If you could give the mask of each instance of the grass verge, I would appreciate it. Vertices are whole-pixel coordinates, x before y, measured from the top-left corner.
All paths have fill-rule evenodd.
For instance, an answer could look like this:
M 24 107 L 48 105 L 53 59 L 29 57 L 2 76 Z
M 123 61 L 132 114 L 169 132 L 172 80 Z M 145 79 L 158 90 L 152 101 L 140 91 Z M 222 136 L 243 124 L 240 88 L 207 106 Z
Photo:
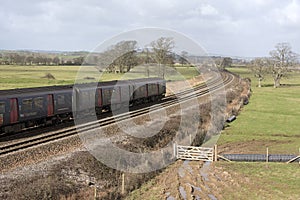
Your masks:
M 300 191 L 300 172 L 298 164 L 272 163 L 231 163 L 219 162 L 215 165 L 222 168 L 222 170 L 229 172 L 234 180 L 240 186 L 232 190 L 223 190 L 223 198 L 226 199 L 282 199 L 300 199 L 299 189 Z

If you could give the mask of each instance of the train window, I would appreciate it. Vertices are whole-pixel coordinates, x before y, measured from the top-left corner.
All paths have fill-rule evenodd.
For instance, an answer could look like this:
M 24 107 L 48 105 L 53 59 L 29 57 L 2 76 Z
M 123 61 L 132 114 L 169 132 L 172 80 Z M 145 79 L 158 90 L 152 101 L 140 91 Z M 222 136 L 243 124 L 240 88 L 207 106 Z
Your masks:
M 63 95 L 58 95 L 57 98 L 57 103 L 60 105 L 65 105 L 65 96 Z
M 148 86 L 150 90 L 154 90 L 156 85 L 150 84 Z
M 0 102 L 0 113 L 5 113 L 5 103 L 4 102 Z
M 146 88 L 144 86 L 140 86 L 137 90 L 142 93 L 143 92 L 144 92 Z
M 34 98 L 34 107 L 37 108 L 43 108 L 43 104 L 44 98 L 42 97 L 36 97 L 38 98 Z
M 22 106 L 23 110 L 32 110 L 32 99 L 24 99 L 22 102 Z

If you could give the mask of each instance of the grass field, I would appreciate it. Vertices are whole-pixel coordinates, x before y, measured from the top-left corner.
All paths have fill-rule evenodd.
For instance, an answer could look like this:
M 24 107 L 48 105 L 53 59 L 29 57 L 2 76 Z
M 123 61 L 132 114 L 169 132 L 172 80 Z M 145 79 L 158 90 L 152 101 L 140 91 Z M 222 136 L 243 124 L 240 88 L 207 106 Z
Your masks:
M 252 80 L 252 87 L 253 93 L 249 105 L 245 106 L 235 122 L 230 124 L 222 133 L 218 143 L 220 145 L 230 145 L 239 147 L 240 144 L 244 143 L 243 147 L 250 151 L 265 153 L 267 146 L 271 153 L 289 153 L 298 154 L 298 150 L 300 147 L 300 128 L 299 124 L 300 116 L 300 107 L 298 106 L 300 101 L 300 72 L 295 72 L 290 75 L 289 79 L 283 79 L 281 84 L 286 84 L 280 88 L 272 88 L 272 78 L 268 77 L 263 83 L 264 87 L 260 88 L 256 87 L 257 81 L 247 69 L 237 69 L 233 68 L 229 70 L 238 74 L 244 77 L 250 77 Z M 250 145 L 254 144 L 258 145 Z
M 1 75 L 0 84 L 0 89 L 22 88 L 25 87 L 34 87 L 50 85 L 55 85 L 70 84 L 74 83 L 74 79 L 76 75 L 77 71 L 79 67 L 75 66 L 60 67 L 52 66 L 22 66 L 4 65 L 0 65 L 0 71 Z M 48 80 L 47 78 L 43 78 L 47 73 L 51 73 L 55 78 L 55 80 Z
M 284 86 L 274 89 L 272 83 L 272 78 L 268 77 L 263 83 L 263 88 L 256 87 L 257 81 L 247 69 L 237 69 L 233 68 L 229 70 L 238 74 L 244 77 L 250 77 L 252 80 L 252 87 L 253 93 L 249 105 L 245 106 L 235 122 L 230 124 L 222 133 L 218 142 L 220 149 L 233 153 L 265 153 L 268 146 L 270 154 L 297 154 L 300 147 L 300 128 L 299 124 L 300 116 L 300 109 L 299 105 L 300 99 L 300 72 L 295 72 L 290 74 L 289 78 L 281 81 Z M 224 199 L 300 199 L 300 175 L 299 164 L 295 163 L 291 164 L 281 163 L 239 163 L 235 162 L 231 163 L 221 162 L 217 162 L 216 165 L 223 168 L 223 170 L 235 174 L 234 180 L 241 183 L 241 190 L 224 190 Z
M 134 68 L 130 73 L 123 74 L 107 73 L 103 73 L 100 79 L 99 74 L 95 67 L 91 66 L 83 66 L 85 67 L 77 66 L 24 66 L 4 65 L 0 65 L 0 89 L 24 88 L 25 87 L 37 87 L 41 86 L 58 85 L 74 84 L 75 78 L 79 82 L 90 82 L 98 80 L 104 81 L 124 79 L 131 78 L 142 78 L 147 77 L 145 67 L 138 67 Z M 175 68 L 168 68 L 166 71 L 166 80 L 179 80 L 183 78 L 189 79 L 193 77 L 199 75 L 196 69 L 192 67 L 177 67 Z M 149 67 L 150 76 L 157 76 L 156 67 Z M 52 79 L 44 78 L 47 73 L 51 73 L 56 79 Z M 76 75 L 80 69 L 80 76 Z M 175 69 L 177 73 L 174 72 Z
M 231 163 L 219 162 L 215 164 L 231 174 L 234 181 L 238 183 L 239 187 L 227 189 L 223 190 L 223 199 L 229 200 L 234 199 L 249 199 L 253 200 L 266 199 L 279 200 L 286 199 L 295 200 L 300 198 L 299 189 L 300 191 L 300 172 L 298 164 L 272 163 Z

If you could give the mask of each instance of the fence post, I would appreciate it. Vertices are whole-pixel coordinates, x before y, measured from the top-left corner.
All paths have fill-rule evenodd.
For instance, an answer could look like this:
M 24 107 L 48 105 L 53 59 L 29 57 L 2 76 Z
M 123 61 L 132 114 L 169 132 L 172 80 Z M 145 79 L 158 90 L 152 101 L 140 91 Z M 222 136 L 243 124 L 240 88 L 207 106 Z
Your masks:
M 122 183 L 121 194 L 124 194 L 125 192 L 125 175 L 126 174 L 122 173 Z
M 269 160 L 269 158 L 268 160 L 269 152 L 268 147 L 267 147 L 266 160 L 267 164 Z
M 213 161 L 217 161 L 217 155 L 218 157 L 217 149 L 217 145 L 215 143 L 214 148 L 214 155 L 213 153 L 214 156 Z
M 163 162 L 163 165 L 165 165 L 165 162 L 163 149 L 161 149 L 161 153 Z
M 177 148 L 176 150 L 177 146 L 176 143 L 177 142 L 173 143 L 173 151 L 175 159 L 177 159 Z
M 94 200 L 98 199 L 97 198 L 97 189 L 95 185 L 94 190 Z

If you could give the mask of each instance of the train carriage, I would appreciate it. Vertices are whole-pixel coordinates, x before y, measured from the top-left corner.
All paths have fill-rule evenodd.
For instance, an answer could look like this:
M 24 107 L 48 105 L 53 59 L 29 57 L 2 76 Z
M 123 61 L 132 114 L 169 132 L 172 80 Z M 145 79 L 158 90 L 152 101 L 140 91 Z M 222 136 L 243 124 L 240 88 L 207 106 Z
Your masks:
M 26 127 L 34 126 L 36 122 L 42 118 L 42 117 L 47 115 L 47 110 L 43 109 L 47 106 L 47 94 L 40 91 L 35 92 L 32 88 L 25 88 L 27 89 L 6 90 L 0 91 L 0 103 L 1 107 L 0 116 L 0 125 L 3 132 L 11 132 L 18 131 Z
M 96 95 L 98 97 L 98 101 L 100 101 L 100 97 L 101 95 L 102 108 L 105 110 L 118 109 L 122 107 L 123 106 L 132 104 L 133 98 L 133 90 L 134 90 L 133 86 L 131 82 L 126 80 L 121 80 L 117 81 L 101 82 L 98 85 L 98 89 Z
M 158 100 L 165 96 L 166 88 L 166 84 L 165 80 L 158 78 L 147 78 L 143 79 L 139 79 L 115 81 L 85 84 L 61 86 L 55 86 L 32 88 L 5 90 L 0 91 L 0 133 L 17 132 L 25 128 L 41 125 L 50 124 L 72 119 L 73 117 L 73 112 L 85 112 L 96 111 L 98 115 L 104 110 L 118 109 L 123 107 L 127 107 L 136 104 L 145 102 Z M 76 106 L 75 111 L 72 106 Z
M 59 104 L 55 105 L 55 102 L 58 98 L 57 94 L 61 92 L 61 95 L 67 95 L 69 89 L 70 90 L 71 86 L 52 86 L 48 87 L 28 88 L 18 89 L 4 90 L 0 91 L 0 127 L 1 131 L 6 133 L 11 132 L 17 132 L 25 128 L 26 128 L 42 124 L 52 123 L 52 117 L 58 114 L 64 113 L 64 114 L 73 112 L 70 106 L 68 110 L 62 110 L 58 113 Z M 70 101 L 69 101 L 64 105 L 69 105 Z
M 73 112 L 79 113 L 86 112 L 90 110 L 95 108 L 96 98 L 96 84 L 92 85 L 93 84 L 83 84 L 79 85 L 75 85 L 73 89 Z
M 165 95 L 166 91 L 166 85 L 165 80 L 157 78 L 152 78 L 150 81 L 149 79 L 147 84 L 148 92 L 148 98 L 152 100 L 152 101 L 160 99 Z
M 161 98 L 165 95 L 166 89 L 166 84 L 165 80 L 160 78 L 146 78 L 142 79 L 136 79 L 132 81 L 134 85 L 134 101 L 142 102 L 149 101 L 155 101 Z

